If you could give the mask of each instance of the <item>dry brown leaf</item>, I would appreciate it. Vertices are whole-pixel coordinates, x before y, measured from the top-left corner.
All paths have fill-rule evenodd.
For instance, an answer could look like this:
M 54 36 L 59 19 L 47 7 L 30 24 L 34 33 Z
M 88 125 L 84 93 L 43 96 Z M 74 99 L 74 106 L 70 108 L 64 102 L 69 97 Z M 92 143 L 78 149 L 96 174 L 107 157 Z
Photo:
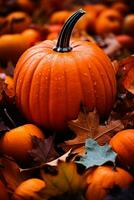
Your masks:
M 54 138 L 53 136 L 49 136 L 49 137 L 44 139 L 44 140 L 35 136 L 32 136 L 32 140 L 33 146 L 32 150 L 28 151 L 29 155 L 32 159 L 36 165 L 40 165 L 44 163 L 46 163 L 55 159 L 60 155 L 56 152 L 54 145 Z
M 106 125 L 99 125 L 99 120 L 98 115 L 94 112 L 86 114 L 87 113 L 81 113 L 80 111 L 80 113 L 77 120 L 72 120 L 74 121 L 69 122 L 69 126 L 73 132 L 77 135 L 76 136 L 74 139 L 65 141 L 65 144 L 70 146 L 84 144 L 86 139 L 91 138 L 96 140 L 102 145 L 108 142 L 113 135 L 120 130 L 122 130 L 124 127 L 121 121 L 119 120 L 112 120 L 108 121 Z
M 21 182 L 25 179 L 20 172 L 19 166 L 11 159 L 7 158 L 1 158 L 0 161 L 1 165 L 2 163 L 3 168 L 0 168 L 0 174 L 4 180 L 4 181 L 6 184 L 9 191 L 10 192 L 12 193 Z
M 54 166 L 56 166 L 59 160 L 62 161 L 66 161 L 67 157 L 70 155 L 71 151 L 71 148 L 70 150 L 61 156 L 56 159 L 55 159 L 52 161 L 45 163 L 42 164 L 38 166 L 30 168 L 24 168 L 26 169 L 20 168 L 20 172 L 22 173 L 25 172 L 29 172 L 33 171 L 37 169 L 41 169 L 43 167 L 47 165 Z
M 68 123 L 69 128 L 75 133 L 76 133 L 77 137 L 76 137 L 72 140 L 70 140 L 66 141 L 66 144 L 71 145 L 79 144 L 84 142 L 87 138 L 93 138 L 97 136 L 98 134 L 99 121 L 99 117 L 96 111 L 92 111 L 94 112 L 84 113 L 86 112 L 80 112 L 77 119 L 75 120 L 73 120 L 69 122 Z
M 129 91 L 130 93 L 134 94 L 134 63 L 132 67 L 133 68 L 131 68 L 125 77 L 123 81 L 123 85 L 125 89 Z

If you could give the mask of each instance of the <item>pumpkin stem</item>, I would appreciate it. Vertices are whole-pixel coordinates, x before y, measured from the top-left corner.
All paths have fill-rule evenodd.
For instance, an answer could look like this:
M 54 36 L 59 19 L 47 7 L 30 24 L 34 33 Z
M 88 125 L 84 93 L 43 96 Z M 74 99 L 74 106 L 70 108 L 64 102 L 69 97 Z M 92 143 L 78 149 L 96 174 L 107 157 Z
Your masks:
M 58 40 L 56 45 L 57 46 L 52 49 L 55 51 L 60 52 L 65 53 L 63 52 L 68 52 L 72 50 L 72 46 L 71 48 L 69 44 L 70 43 L 70 39 L 72 31 L 76 23 L 79 19 L 79 18 L 85 14 L 85 11 L 81 9 L 80 9 L 72 15 L 65 23 L 63 26 L 63 27 L 59 35 Z

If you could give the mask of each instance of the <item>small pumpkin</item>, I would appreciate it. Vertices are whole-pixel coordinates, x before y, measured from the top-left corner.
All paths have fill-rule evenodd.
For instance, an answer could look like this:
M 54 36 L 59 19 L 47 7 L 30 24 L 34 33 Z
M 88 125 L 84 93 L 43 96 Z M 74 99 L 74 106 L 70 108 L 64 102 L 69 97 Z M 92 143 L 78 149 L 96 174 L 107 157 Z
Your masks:
M 53 13 L 50 17 L 50 24 L 58 24 L 63 25 L 67 19 L 70 15 L 70 12 L 66 10 L 61 10 L 59 11 L 53 12 Z
M 29 158 L 28 151 L 32 150 L 33 145 L 32 140 L 32 136 L 35 136 L 39 138 L 44 139 L 45 138 L 43 132 L 36 126 L 32 124 L 26 124 L 21 126 L 20 126 L 16 128 L 12 129 L 4 134 L 0 139 L 0 152 L 7 155 L 12 157 L 18 162 L 24 165 L 29 161 Z
M 117 1 L 116 3 L 116 1 L 112 4 L 111 8 L 116 10 L 121 14 L 124 16 L 124 14 L 125 16 L 128 11 L 128 6 L 125 2 L 121 1 L 123 2 L 119 2 Z
M 134 14 L 129 14 L 125 16 L 123 24 L 123 32 L 126 34 L 134 36 Z
M 131 174 L 130 174 L 126 171 L 123 169 L 116 167 L 114 170 L 112 167 L 108 166 L 102 166 L 98 167 L 90 173 L 89 174 L 87 178 L 87 182 L 88 186 L 86 192 L 86 200 L 103 200 L 106 196 L 108 193 L 108 191 L 116 185 L 122 188 L 127 188 L 131 182 L 132 183 L 134 180 L 134 179 Z
M 17 12 L 10 13 L 6 18 L 8 22 L 8 31 L 11 33 L 19 33 L 23 31 L 29 27 L 32 21 L 31 17 L 26 13 L 25 12 L 15 11 Z
M 32 12 L 35 8 L 35 6 L 34 1 L 28 0 L 16 0 L 17 5 L 19 6 L 21 10 L 23 10 L 27 12 Z
M 21 33 L 11 34 L 7 34 L 0 36 L 0 61 L 4 63 L 8 63 L 6 62 L 11 61 L 15 63 L 15 65 L 18 59 L 24 51 L 40 40 L 40 33 L 37 31 L 33 29 L 27 29 Z
M 0 35 L 4 34 L 8 32 L 8 26 L 7 28 L 8 23 L 8 19 L 7 21 L 6 17 L 0 17 Z
M 100 35 L 104 35 L 106 34 L 113 33 L 117 34 L 121 32 L 122 28 L 122 23 L 123 19 L 121 14 L 117 11 L 113 9 L 107 9 L 103 11 L 98 17 L 96 21 L 95 28 L 96 33 Z
M 118 155 L 119 160 L 124 164 L 127 166 L 129 166 L 134 167 L 134 147 L 133 149 L 134 143 L 134 129 L 127 129 L 125 130 L 119 131 L 115 136 L 111 138 L 110 143 L 110 144 L 112 148 Z
M 36 178 L 33 178 L 29 179 L 25 181 L 22 182 L 16 189 L 12 197 L 12 200 L 25 200 L 23 199 L 30 200 L 42 200 L 42 199 L 38 194 L 38 192 L 42 190 L 44 187 L 45 189 L 46 184 L 43 180 Z
M 80 31 L 84 31 L 93 32 L 94 30 L 94 25 L 96 22 L 97 13 L 94 9 L 93 11 L 87 12 L 85 16 L 83 16 L 83 19 L 82 17 L 76 25 L 75 28 L 79 30 Z
M 83 8 L 84 8 L 84 10 L 88 12 L 89 11 L 90 12 L 95 11 L 97 15 L 97 16 L 103 11 L 108 8 L 106 6 L 106 5 L 100 3 L 99 5 L 99 3 L 97 4 L 92 5 L 94 4 L 85 4 Z
M 57 42 L 47 40 L 27 50 L 20 58 L 16 66 L 14 76 L 16 98 L 16 102 L 19 108 L 27 119 L 47 128 L 57 130 L 62 130 L 67 126 L 67 122 L 70 120 L 76 119 L 80 111 L 81 103 L 91 112 L 95 107 L 101 116 L 107 116 L 111 110 L 113 105 L 116 93 L 116 83 L 115 74 L 111 62 L 104 52 L 95 43 L 84 41 L 74 40 L 70 41 L 71 33 L 76 22 L 85 12 L 80 9 L 69 18 L 63 27 L 61 31 Z

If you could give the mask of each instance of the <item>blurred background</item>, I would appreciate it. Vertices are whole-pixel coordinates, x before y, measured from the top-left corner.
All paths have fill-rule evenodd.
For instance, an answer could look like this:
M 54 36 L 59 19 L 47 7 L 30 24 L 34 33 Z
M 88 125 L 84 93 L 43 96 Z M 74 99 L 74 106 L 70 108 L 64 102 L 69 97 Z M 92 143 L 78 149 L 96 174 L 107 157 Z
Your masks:
M 0 67 L 4 68 L 8 66 L 9 62 L 14 68 L 19 58 L 25 50 L 34 45 L 44 40 L 48 39 L 52 40 L 57 38 L 62 26 L 69 16 L 78 9 L 82 8 L 86 11 L 86 15 L 84 15 L 80 21 L 76 25 L 72 35 L 73 38 L 95 42 L 102 48 L 103 48 L 107 55 L 113 60 L 118 58 L 119 59 L 128 55 L 133 54 L 134 44 L 134 1 L 130 0 L 61 0 L 63 1 L 55 0 L 0 0 Z

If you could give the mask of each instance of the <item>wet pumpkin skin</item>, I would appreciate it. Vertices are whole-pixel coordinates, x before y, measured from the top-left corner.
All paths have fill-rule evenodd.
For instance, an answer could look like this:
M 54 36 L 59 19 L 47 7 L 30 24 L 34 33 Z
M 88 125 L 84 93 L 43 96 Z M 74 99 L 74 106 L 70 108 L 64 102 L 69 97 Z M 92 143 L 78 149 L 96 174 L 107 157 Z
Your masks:
M 108 190 L 114 187 L 115 185 L 120 187 L 123 188 L 127 188 L 131 182 L 132 183 L 134 180 L 134 179 L 131 174 L 130 174 L 126 171 L 125 170 L 118 167 L 114 168 L 109 166 L 99 166 L 101 167 L 97 167 L 93 172 L 89 173 L 89 175 L 87 178 L 87 183 L 88 185 L 86 193 L 86 200 L 102 200 L 107 196 L 108 192 Z
M 120 161 L 127 166 L 129 166 L 134 167 L 134 158 L 133 160 L 134 156 L 134 129 L 128 129 L 120 131 L 110 140 L 110 144 L 112 148 L 117 154 Z
M 14 76 L 16 96 L 16 101 L 18 106 L 27 119 L 35 123 L 51 129 L 60 130 L 64 129 L 68 121 L 71 120 L 76 119 L 80 110 L 80 106 L 81 104 L 85 105 L 88 110 L 92 111 L 96 107 L 100 115 L 108 115 L 112 107 L 115 98 L 116 90 L 115 74 L 111 63 L 108 57 L 104 53 L 96 44 L 89 42 L 74 40 L 70 42 L 70 46 L 65 44 L 67 40 L 63 42 L 60 37 L 58 41 L 58 46 L 56 41 L 51 41 L 47 40 L 29 49 L 22 55 L 17 64 Z M 67 39 L 71 36 L 66 35 Z

